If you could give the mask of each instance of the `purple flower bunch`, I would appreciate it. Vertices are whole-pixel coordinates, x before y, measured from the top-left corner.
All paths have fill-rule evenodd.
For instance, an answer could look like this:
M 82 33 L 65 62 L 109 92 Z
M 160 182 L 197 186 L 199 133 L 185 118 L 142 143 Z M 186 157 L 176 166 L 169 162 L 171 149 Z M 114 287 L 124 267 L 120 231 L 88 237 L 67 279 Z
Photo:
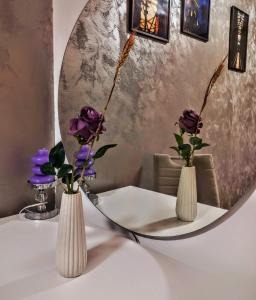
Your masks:
M 104 113 L 99 112 L 90 106 L 84 106 L 77 117 L 71 119 L 68 134 L 76 138 L 80 145 L 79 152 L 74 154 L 72 164 L 65 164 L 65 152 L 63 143 L 61 141 L 51 149 L 48 162 L 41 166 L 42 174 L 56 176 L 62 181 L 65 193 L 70 194 L 75 194 L 79 191 L 79 187 L 83 187 L 85 183 L 85 177 L 92 177 L 96 175 L 95 169 L 93 167 L 95 160 L 99 159 L 104 156 L 108 150 L 117 146 L 117 144 L 108 144 L 101 147 L 96 151 L 93 151 L 94 144 L 98 141 L 101 134 L 106 130 L 103 125 L 105 121 L 104 117 L 112 97 L 122 66 L 124 65 L 135 42 L 135 33 L 132 33 L 127 40 L 120 54 L 120 56 L 116 66 L 116 70 L 111 89 L 104 108 Z M 77 186 L 73 185 L 77 181 Z
M 51 149 L 48 162 L 41 166 L 41 170 L 43 174 L 48 175 L 57 176 L 59 180 L 61 180 L 64 185 L 65 192 L 69 194 L 77 193 L 80 186 L 84 186 L 85 182 L 85 178 L 91 178 L 96 176 L 96 172 L 94 168 L 94 161 L 104 156 L 108 149 L 118 146 L 115 144 L 110 144 L 100 147 L 96 152 L 92 149 L 95 142 L 99 139 L 99 135 L 103 133 L 106 129 L 103 127 L 104 119 L 104 115 L 93 108 L 89 106 L 86 106 L 81 109 L 79 116 L 70 120 L 70 127 L 68 133 L 76 138 L 80 144 L 80 148 L 78 152 L 74 153 L 74 161 L 70 164 L 65 164 L 65 150 L 62 142 L 59 143 Z M 78 181 L 78 188 L 73 184 Z

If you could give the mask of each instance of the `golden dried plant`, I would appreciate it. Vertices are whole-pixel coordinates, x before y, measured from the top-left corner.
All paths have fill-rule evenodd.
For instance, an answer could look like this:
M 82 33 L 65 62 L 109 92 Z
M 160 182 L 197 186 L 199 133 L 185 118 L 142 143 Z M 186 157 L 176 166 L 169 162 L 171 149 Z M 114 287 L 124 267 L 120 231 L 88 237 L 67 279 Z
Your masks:
M 129 37 L 125 43 L 121 52 L 119 58 L 116 68 L 115 75 L 113 80 L 113 84 L 111 90 L 111 91 L 106 104 L 104 108 L 104 113 L 107 109 L 110 101 L 116 84 L 118 76 L 122 67 L 125 63 L 129 56 L 129 54 L 133 47 L 135 43 L 135 34 L 136 33 L 132 32 Z
M 119 59 L 117 64 L 112 86 L 110 93 L 105 106 L 103 110 L 100 122 L 96 131 L 96 139 L 93 140 L 90 146 L 90 151 L 88 151 L 88 154 L 86 160 L 88 160 L 89 156 L 89 154 L 91 151 L 93 147 L 95 140 L 98 139 L 100 129 L 104 121 L 104 118 L 115 88 L 118 77 L 119 74 L 122 67 L 125 63 L 129 56 L 130 52 L 132 49 L 135 43 L 135 34 L 136 33 L 132 32 L 129 37 L 126 41 L 122 50 L 120 54 Z M 79 181 L 79 186 L 81 186 L 83 181 L 85 169 L 86 169 L 86 164 L 84 164 Z
M 120 72 L 119 71 L 126 61 L 129 55 L 129 54 L 135 43 L 135 34 L 133 31 L 127 40 L 124 46 L 120 55 L 118 63 L 116 69 L 116 74 L 114 75 L 118 76 L 116 75 Z
M 213 74 L 210 80 L 205 93 L 203 104 L 200 111 L 199 115 L 200 117 L 207 103 L 209 95 L 210 95 L 211 91 L 218 79 L 221 75 L 224 69 L 226 60 L 227 60 L 228 56 L 229 55 L 226 55 L 219 65 Z

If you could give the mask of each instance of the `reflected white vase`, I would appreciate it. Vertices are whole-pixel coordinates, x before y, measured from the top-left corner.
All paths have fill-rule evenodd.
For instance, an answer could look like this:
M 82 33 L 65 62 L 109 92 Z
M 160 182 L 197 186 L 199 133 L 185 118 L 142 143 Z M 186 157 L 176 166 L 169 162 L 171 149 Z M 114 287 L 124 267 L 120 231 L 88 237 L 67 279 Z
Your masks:
M 56 261 L 58 272 L 64 277 L 69 278 L 73 278 L 78 276 L 84 273 L 87 261 L 87 252 L 86 243 L 85 228 L 83 211 L 82 196 L 80 192 L 76 194 L 69 194 L 63 193 L 62 197 L 58 229 L 56 252 Z
M 181 174 L 179 182 L 177 197 L 176 208 L 176 212 L 178 219 L 189 222 L 194 221 L 197 215 L 197 195 L 196 176 L 196 172 L 195 167 L 183 167 L 181 171 Z

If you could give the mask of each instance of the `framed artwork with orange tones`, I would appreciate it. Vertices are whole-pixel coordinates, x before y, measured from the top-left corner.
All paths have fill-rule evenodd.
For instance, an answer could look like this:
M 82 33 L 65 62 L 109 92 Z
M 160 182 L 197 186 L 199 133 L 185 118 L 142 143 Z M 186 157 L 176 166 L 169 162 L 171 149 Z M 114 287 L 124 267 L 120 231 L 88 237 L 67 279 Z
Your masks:
M 142 35 L 167 43 L 169 40 L 170 15 L 170 0 L 132 0 L 131 14 L 130 23 L 130 29 L 135 32 Z
M 228 66 L 229 70 L 231 70 L 242 73 L 246 71 L 247 51 L 248 34 L 249 20 L 249 15 L 236 7 L 232 6 L 231 9 L 230 26 L 229 49 L 229 57 Z

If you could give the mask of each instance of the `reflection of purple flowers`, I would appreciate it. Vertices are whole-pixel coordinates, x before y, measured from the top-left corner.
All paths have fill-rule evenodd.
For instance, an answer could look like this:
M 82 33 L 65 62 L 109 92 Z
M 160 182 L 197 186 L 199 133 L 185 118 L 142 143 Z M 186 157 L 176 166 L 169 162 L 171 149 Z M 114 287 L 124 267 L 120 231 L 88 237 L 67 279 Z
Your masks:
M 103 127 L 104 117 L 102 121 L 102 113 L 97 111 L 93 108 L 89 106 L 84 106 L 81 110 L 79 117 L 71 119 L 70 122 L 69 134 L 83 139 L 84 140 L 84 144 L 87 144 L 91 142 L 96 138 L 97 131 L 98 129 L 98 133 L 98 134 L 102 134 L 102 132 L 106 129 Z M 99 126 L 100 126 L 99 131 L 98 128 Z
M 201 118 L 195 111 L 186 109 L 187 110 L 184 110 L 183 114 L 179 119 L 179 125 L 181 129 L 190 134 L 199 134 L 200 132 L 200 128 L 204 127 L 203 126 L 203 124 Z
M 204 126 L 203 125 L 201 118 L 196 112 L 191 109 L 187 109 L 183 111 L 182 117 L 181 115 L 177 124 L 179 125 L 179 133 L 175 133 L 174 136 L 178 146 L 169 147 L 174 150 L 175 150 L 178 155 L 182 157 L 182 158 L 186 163 L 186 167 L 192 167 L 192 159 L 195 151 L 200 150 L 204 148 L 209 146 L 209 144 L 203 142 L 202 138 L 196 136 L 200 133 L 200 129 Z
M 84 175 L 87 176 L 95 176 L 96 174 L 96 172 L 93 166 L 94 162 L 94 161 L 93 157 L 95 153 L 92 151 L 91 150 L 90 152 L 90 148 L 88 145 L 83 145 L 85 146 L 82 146 L 80 151 L 78 152 L 76 156 L 77 160 L 76 159 L 75 166 L 77 167 L 76 172 L 76 174 L 80 174 L 81 175 L 85 162 L 87 161 L 87 168 L 86 166 L 85 171 Z

